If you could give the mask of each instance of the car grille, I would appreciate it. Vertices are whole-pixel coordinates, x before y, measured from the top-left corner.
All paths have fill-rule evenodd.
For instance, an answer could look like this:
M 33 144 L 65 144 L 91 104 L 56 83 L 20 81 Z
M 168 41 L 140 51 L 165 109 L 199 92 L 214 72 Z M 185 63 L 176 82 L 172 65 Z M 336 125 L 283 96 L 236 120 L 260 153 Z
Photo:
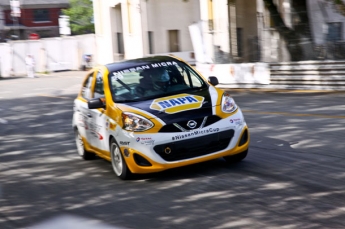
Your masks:
M 176 127 L 179 126 L 188 131 L 191 130 L 192 130 L 191 128 L 187 126 L 187 124 L 189 120 L 184 120 L 186 121 L 182 121 L 175 123 L 168 124 L 162 127 L 159 131 L 159 132 L 164 133 L 179 132 L 183 132 L 183 130 L 181 130 L 181 128 Z M 193 129 L 195 129 L 200 128 L 204 121 L 205 119 L 205 122 L 202 128 L 212 124 L 220 120 L 221 118 L 215 115 L 211 115 L 211 116 L 204 117 L 192 119 L 193 120 L 196 122 L 197 122 L 197 127 L 196 125 Z
M 234 130 L 228 130 L 196 138 L 178 141 L 165 144 L 157 145 L 154 148 L 155 152 L 159 155 L 165 160 L 170 162 L 173 161 L 188 159 L 205 155 L 218 151 L 225 149 L 229 144 L 234 134 Z

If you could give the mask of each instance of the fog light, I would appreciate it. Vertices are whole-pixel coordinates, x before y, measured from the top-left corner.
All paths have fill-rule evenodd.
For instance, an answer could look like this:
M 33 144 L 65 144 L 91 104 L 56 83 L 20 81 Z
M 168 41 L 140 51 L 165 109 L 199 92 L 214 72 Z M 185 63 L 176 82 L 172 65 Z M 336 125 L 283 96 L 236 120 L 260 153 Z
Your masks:
M 137 164 L 140 166 L 152 166 L 152 164 L 147 160 L 143 157 L 135 153 L 134 152 L 133 156 L 136 163 Z
M 239 145 L 240 146 L 244 145 L 248 140 L 248 130 L 246 129 L 242 135 Z

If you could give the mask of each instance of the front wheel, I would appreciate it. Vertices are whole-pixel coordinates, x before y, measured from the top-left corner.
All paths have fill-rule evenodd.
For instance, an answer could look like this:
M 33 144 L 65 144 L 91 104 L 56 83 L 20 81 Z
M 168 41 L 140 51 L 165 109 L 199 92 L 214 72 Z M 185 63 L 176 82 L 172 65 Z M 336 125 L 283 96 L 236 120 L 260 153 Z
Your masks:
M 238 154 L 233 155 L 229 156 L 222 157 L 224 158 L 226 162 L 230 163 L 234 163 L 242 161 L 247 155 L 248 153 L 248 149 Z
M 78 154 L 85 160 L 90 160 L 95 158 L 95 154 L 87 151 L 84 146 L 84 143 L 82 138 L 78 130 L 79 129 L 75 129 L 75 140 L 77 148 Z
M 125 180 L 129 178 L 131 174 L 131 173 L 124 159 L 119 146 L 118 145 L 115 141 L 116 140 L 112 139 L 110 144 L 110 148 L 111 160 L 112 167 L 116 175 L 121 179 Z

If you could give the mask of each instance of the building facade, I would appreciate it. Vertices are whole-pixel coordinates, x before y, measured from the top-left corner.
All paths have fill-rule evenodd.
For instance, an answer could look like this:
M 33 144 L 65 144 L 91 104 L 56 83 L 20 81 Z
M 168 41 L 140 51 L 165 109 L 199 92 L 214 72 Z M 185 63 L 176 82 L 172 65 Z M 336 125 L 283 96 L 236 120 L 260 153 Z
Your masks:
M 345 46 L 341 42 L 345 43 L 345 18 L 329 0 L 308 0 L 304 1 L 282 0 L 273 0 L 279 15 L 283 22 L 285 27 L 299 34 L 296 37 L 297 43 L 291 44 L 277 28 L 270 11 L 266 8 L 263 0 L 131 0 L 93 0 L 97 41 L 98 50 L 103 54 L 99 63 L 105 63 L 155 54 L 182 53 L 187 53 L 200 51 L 215 63 L 272 62 L 278 62 L 291 61 L 292 57 L 291 46 L 296 45 L 300 46 L 302 60 L 320 59 L 318 53 L 322 51 L 329 54 L 340 52 L 345 53 Z M 330 56 L 324 56 L 324 60 L 335 58 Z M 190 25 L 196 25 L 192 32 Z M 333 46 L 333 51 L 327 50 Z
M 248 0 L 244 1 L 232 0 L 177 0 L 173 1 L 167 0 L 111 0 L 107 1 L 93 0 L 95 20 L 95 29 L 100 52 L 104 54 L 100 62 L 105 63 L 155 54 L 182 53 L 189 53 L 201 49 L 213 62 L 226 63 L 254 62 L 263 60 L 268 61 L 289 60 L 285 50 L 280 50 L 282 43 L 278 33 L 266 23 L 268 14 L 265 10 L 262 0 Z M 276 4 L 285 5 L 289 0 L 278 0 Z M 197 25 L 198 29 L 191 33 L 190 25 Z M 192 40 L 199 40 L 198 45 L 193 44 Z M 287 22 L 289 14 L 285 14 Z
M 345 13 L 339 6 L 335 5 L 331 2 L 326 0 L 308 0 L 308 6 L 309 12 L 310 28 L 312 35 L 314 45 L 315 43 L 315 48 L 316 54 L 318 59 L 345 59 Z M 345 4 L 345 1 L 342 2 Z
M 0 0 L 0 23 L 2 23 L 2 26 L 0 26 L 0 32 L 2 36 L 2 40 L 21 39 L 28 39 L 30 35 L 34 33 L 40 35 L 38 36 L 42 38 L 47 37 L 59 37 L 59 27 L 58 20 L 61 13 L 61 9 L 69 7 L 69 0 L 19 0 L 20 4 L 20 9 L 21 13 L 19 17 L 15 17 L 11 14 L 12 10 L 11 9 L 10 0 Z

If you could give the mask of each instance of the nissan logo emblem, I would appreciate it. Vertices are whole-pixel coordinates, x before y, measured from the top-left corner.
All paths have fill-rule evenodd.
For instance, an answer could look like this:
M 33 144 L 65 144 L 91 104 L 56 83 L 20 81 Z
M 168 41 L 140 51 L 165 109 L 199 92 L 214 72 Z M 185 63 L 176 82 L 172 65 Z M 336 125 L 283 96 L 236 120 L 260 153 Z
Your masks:
M 191 121 L 188 121 L 187 126 L 192 129 L 193 129 L 197 126 L 197 122 L 193 120 L 189 120 Z

